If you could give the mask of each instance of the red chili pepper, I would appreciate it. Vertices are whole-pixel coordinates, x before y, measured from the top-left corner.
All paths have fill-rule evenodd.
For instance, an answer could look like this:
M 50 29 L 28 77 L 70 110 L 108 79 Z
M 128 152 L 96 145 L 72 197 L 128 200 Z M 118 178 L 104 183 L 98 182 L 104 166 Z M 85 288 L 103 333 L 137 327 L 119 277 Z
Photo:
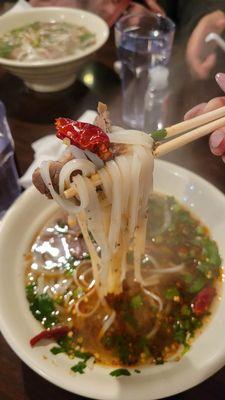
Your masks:
M 30 344 L 33 348 L 39 341 L 46 339 L 53 339 L 57 340 L 66 335 L 69 331 L 70 330 L 69 327 L 65 326 L 59 326 L 61 327 L 56 327 L 48 330 L 44 330 L 35 336 L 30 340 Z
M 202 289 L 195 298 L 193 304 L 193 312 L 197 315 L 201 315 L 207 312 L 211 304 L 213 299 L 216 294 L 216 292 L 215 288 L 211 287 L 206 287 Z
M 94 125 L 78 121 L 74 121 L 68 118 L 57 118 L 55 124 L 57 131 L 56 136 L 61 139 L 68 138 L 72 144 L 83 150 L 88 150 L 92 152 L 97 154 L 102 160 L 107 161 L 112 155 L 112 154 L 109 148 L 110 146 L 110 142 L 109 138 L 105 132 L 100 128 Z

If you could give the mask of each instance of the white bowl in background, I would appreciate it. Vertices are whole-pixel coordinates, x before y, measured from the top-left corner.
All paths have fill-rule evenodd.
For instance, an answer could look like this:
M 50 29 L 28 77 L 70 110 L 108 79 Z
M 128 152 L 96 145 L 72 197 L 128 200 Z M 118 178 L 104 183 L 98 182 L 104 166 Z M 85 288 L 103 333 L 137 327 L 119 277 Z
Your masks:
M 225 286 L 222 284 L 221 300 L 215 309 L 210 322 L 194 342 L 190 351 L 178 362 L 172 362 L 157 366 L 150 366 L 141 367 L 141 373 L 127 377 L 115 378 L 109 376 L 109 372 L 112 368 L 96 365 L 92 371 L 88 371 L 83 375 L 76 376 L 69 369 L 74 364 L 74 360 L 70 360 L 65 354 L 54 356 L 49 350 L 53 345 L 39 346 L 32 349 L 29 344 L 30 338 L 40 332 L 41 328 L 40 324 L 32 315 L 25 297 L 23 255 L 27 251 L 35 235 L 57 206 L 39 194 L 34 188 L 30 188 L 20 197 L 6 215 L 0 227 L 0 328 L 6 340 L 19 357 L 30 367 L 44 378 L 61 387 L 74 393 L 96 399 L 109 400 L 155 400 L 179 393 L 196 385 L 210 376 L 225 364 L 225 342 L 224 337 L 225 315 Z M 222 259 L 225 260 L 225 221 L 223 217 L 225 208 L 225 196 L 213 186 L 198 176 L 182 168 L 167 162 L 157 160 L 155 164 L 155 190 L 164 193 L 176 196 L 178 200 L 194 211 L 209 228 L 213 237 L 217 242 Z
M 48 21 L 64 22 L 81 25 L 92 31 L 96 36 L 96 40 L 94 44 L 81 51 L 77 52 L 72 55 L 53 60 L 29 61 L 19 61 L 0 57 L 0 64 L 13 74 L 21 78 L 30 89 L 41 92 L 55 92 L 66 88 L 72 84 L 75 80 L 77 72 L 80 68 L 94 52 L 100 48 L 106 41 L 109 35 L 109 28 L 103 19 L 92 13 L 83 10 L 59 7 L 41 7 L 29 10 L 7 13 L 0 17 L 0 37 L 5 33 L 15 28 L 37 21 Z

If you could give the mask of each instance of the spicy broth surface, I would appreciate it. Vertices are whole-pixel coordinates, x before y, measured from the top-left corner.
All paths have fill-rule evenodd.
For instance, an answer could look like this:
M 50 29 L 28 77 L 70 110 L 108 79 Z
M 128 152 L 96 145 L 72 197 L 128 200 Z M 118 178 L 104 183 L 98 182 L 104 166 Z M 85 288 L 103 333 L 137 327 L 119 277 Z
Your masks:
M 217 284 L 220 280 L 221 272 L 221 261 L 216 243 L 210 238 L 208 229 L 185 208 L 172 197 L 159 195 L 153 195 L 149 204 L 149 224 L 146 251 L 142 261 L 142 276 L 150 283 L 143 288 L 133 279 L 133 270 L 129 271 L 123 283 L 123 293 L 116 296 L 110 293 L 106 298 L 109 309 L 115 311 L 116 316 L 112 325 L 104 332 L 105 322 L 109 319 L 105 307 L 99 304 L 95 292 L 91 293 L 92 274 L 89 256 L 86 251 L 85 244 L 78 226 L 70 228 L 67 222 L 67 216 L 60 212 L 50 219 L 35 239 L 26 259 L 25 280 L 27 297 L 32 314 L 47 329 L 59 324 L 68 326 L 72 329 L 66 337 L 58 341 L 58 346 L 51 349 L 54 354 L 63 352 L 74 358 L 78 353 L 93 355 L 96 361 L 112 365 L 160 364 L 168 360 L 177 359 L 187 351 L 195 334 L 209 315 L 212 303 L 217 296 Z M 80 313 L 85 312 L 85 317 L 75 312 L 78 301 Z M 132 259 L 132 252 L 127 257 Z

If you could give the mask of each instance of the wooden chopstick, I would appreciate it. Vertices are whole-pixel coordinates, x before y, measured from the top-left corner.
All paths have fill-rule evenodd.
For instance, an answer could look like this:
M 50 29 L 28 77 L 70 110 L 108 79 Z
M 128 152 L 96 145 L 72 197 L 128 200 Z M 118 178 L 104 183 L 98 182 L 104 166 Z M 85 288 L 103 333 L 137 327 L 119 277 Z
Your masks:
M 188 129 L 187 126 L 196 126 L 196 121 L 198 117 L 197 125 L 198 127 L 194 129 L 189 131 L 178 137 L 164 143 L 156 144 L 155 148 L 153 148 L 153 154 L 156 158 L 162 156 L 187 144 L 204 136 L 209 134 L 215 130 L 225 126 L 225 107 L 221 107 L 221 108 L 200 116 L 192 119 L 188 121 L 185 121 L 171 127 L 173 133 L 170 133 L 169 136 L 172 136 L 178 134 L 177 132 L 181 133 L 184 129 L 180 127 L 185 125 L 185 129 Z M 68 200 L 76 195 L 76 189 L 72 186 L 64 191 L 64 195 Z M 101 184 L 101 180 L 97 172 L 90 177 L 95 187 L 102 185 Z M 215 115 L 223 115 L 223 118 L 214 119 Z M 200 117 L 204 117 L 202 116 L 206 117 L 201 119 L 202 126 L 199 126 L 200 122 Z M 207 123 L 205 122 L 212 118 L 214 118 L 211 122 Z M 179 128 L 176 130 L 176 126 Z M 166 128 L 167 130 L 170 128 Z M 219 111 L 216 113 L 214 112 Z
M 178 137 L 167 142 L 156 145 L 155 149 L 153 149 L 153 153 L 155 157 L 159 157 L 164 155 L 185 145 L 197 139 L 209 134 L 215 130 L 225 126 L 225 116 L 221 118 L 220 118 L 205 125 L 201 126 L 186 133 Z
M 217 109 L 201 115 L 185 121 L 179 123 L 163 129 L 155 131 L 151 133 L 152 138 L 157 141 L 160 140 L 178 135 L 189 131 L 202 125 L 208 124 L 208 123 L 216 120 L 220 118 L 225 116 L 225 106 L 224 106 Z

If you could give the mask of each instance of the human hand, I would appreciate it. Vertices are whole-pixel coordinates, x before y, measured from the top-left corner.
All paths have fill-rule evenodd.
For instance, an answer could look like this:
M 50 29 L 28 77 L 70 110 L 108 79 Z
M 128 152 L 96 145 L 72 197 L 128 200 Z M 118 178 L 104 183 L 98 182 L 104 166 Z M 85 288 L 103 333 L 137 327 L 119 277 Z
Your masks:
M 154 13 L 158 13 L 164 16 L 165 16 L 165 13 L 162 7 L 158 5 L 157 1 L 155 0 L 145 0 L 146 5 L 147 5 L 151 12 L 152 11 Z
M 208 76 L 216 61 L 215 46 L 211 52 L 206 55 L 202 54 L 206 48 L 205 41 L 206 36 L 211 32 L 214 32 L 220 34 L 224 31 L 225 27 L 225 13 L 219 10 L 203 16 L 193 31 L 188 41 L 186 52 L 186 58 L 189 65 L 191 69 L 193 75 L 200 79 L 206 79 Z
M 184 119 L 186 120 L 216 109 L 220 107 L 225 106 L 225 97 L 217 97 L 212 99 L 207 103 L 202 103 L 196 106 L 190 110 L 185 114 Z M 217 156 L 221 156 L 224 163 L 225 161 L 225 127 L 218 129 L 211 134 L 209 141 L 210 148 L 212 153 Z M 216 76 L 216 81 L 221 88 L 225 93 L 225 74 L 219 72 Z

